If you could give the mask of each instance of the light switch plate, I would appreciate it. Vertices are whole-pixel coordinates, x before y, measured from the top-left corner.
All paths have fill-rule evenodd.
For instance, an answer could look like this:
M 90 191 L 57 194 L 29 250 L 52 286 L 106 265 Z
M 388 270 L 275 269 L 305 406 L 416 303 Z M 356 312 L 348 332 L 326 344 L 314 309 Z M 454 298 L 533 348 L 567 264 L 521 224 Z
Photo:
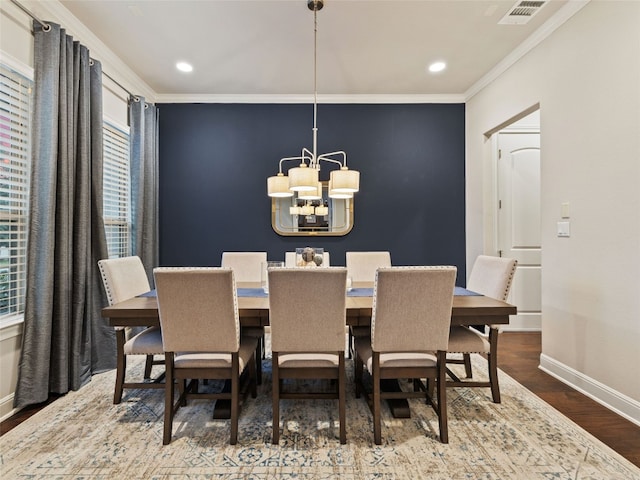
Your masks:
M 557 223 L 557 236 L 560 237 L 570 237 L 570 222 L 568 221 L 560 221 L 558 222 Z
M 569 208 L 570 206 L 568 202 L 566 202 L 561 204 L 561 218 L 569 218 L 570 216 Z

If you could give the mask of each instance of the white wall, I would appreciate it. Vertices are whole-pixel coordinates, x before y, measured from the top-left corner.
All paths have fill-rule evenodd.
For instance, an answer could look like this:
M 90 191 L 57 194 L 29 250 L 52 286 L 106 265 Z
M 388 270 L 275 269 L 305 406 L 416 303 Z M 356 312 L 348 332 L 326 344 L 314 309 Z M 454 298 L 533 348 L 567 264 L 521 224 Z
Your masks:
M 640 300 L 640 2 L 594 0 L 503 74 L 467 102 L 467 233 L 468 259 L 492 249 L 493 241 L 493 172 L 490 143 L 484 134 L 539 102 L 541 124 L 542 312 L 542 346 L 541 367 L 640 424 Z M 560 207 L 565 201 L 570 204 L 571 238 L 556 237 L 556 223 L 560 218 Z

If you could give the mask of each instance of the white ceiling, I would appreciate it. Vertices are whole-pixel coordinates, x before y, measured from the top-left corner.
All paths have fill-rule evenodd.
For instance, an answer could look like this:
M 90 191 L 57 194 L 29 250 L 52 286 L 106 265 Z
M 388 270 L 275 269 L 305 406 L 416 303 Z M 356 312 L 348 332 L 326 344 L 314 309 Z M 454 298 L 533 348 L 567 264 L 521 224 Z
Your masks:
M 162 0 L 158 1 L 82 0 L 61 0 L 62 4 L 86 26 L 160 96 L 236 95 L 305 95 L 313 92 L 313 13 L 307 7 L 306 0 Z M 318 12 L 317 89 L 320 95 L 463 95 L 529 38 L 553 23 L 568 0 L 549 0 L 526 25 L 502 25 L 497 23 L 515 5 L 515 0 L 325 0 L 324 8 Z M 449 67 L 436 75 L 425 72 L 427 65 L 436 60 L 445 60 Z M 194 70 L 190 75 L 178 72 L 174 66 L 179 60 L 193 64 Z

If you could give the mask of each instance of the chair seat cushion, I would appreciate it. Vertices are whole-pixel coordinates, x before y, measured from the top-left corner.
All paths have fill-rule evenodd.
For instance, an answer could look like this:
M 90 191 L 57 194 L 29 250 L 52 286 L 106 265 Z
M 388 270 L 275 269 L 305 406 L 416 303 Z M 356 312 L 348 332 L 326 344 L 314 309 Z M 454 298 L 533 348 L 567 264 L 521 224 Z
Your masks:
M 417 367 L 422 368 L 435 367 L 437 364 L 437 358 L 434 354 L 419 352 L 395 352 L 391 353 L 380 353 L 380 368 Z M 366 337 L 355 337 L 355 345 L 357 354 L 365 365 L 370 373 L 373 369 L 372 363 L 373 351 L 372 351 L 370 339 Z
M 185 368 L 230 368 L 232 357 L 230 353 L 187 352 L 179 352 L 175 354 L 174 363 L 174 368 L 178 369 Z M 241 340 L 239 351 L 239 371 L 242 372 L 256 350 L 258 339 L 243 336 Z
M 294 353 L 290 354 L 279 354 L 278 359 L 278 364 L 279 368 L 337 368 L 339 364 L 339 357 L 335 354 L 313 353 Z
M 160 327 L 149 327 L 128 340 L 124 345 L 123 349 L 125 355 L 152 355 L 156 354 L 160 355 L 164 353 L 162 339 L 161 331 Z
M 454 326 L 450 328 L 449 345 L 448 352 L 453 353 L 488 353 L 490 350 L 490 344 L 486 337 L 486 336 L 475 330 L 465 326 Z

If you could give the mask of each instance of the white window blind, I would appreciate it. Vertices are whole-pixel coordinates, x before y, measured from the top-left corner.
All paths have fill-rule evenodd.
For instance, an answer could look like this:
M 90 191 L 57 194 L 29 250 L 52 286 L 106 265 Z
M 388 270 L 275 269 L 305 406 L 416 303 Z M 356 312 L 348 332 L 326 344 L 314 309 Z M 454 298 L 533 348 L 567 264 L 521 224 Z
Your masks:
M 124 257 L 130 255 L 131 220 L 130 209 L 130 185 L 129 134 L 105 122 L 103 127 L 104 139 L 103 212 L 109 254 L 110 258 Z
M 30 162 L 30 133 L 32 81 L 4 65 L 0 65 L 0 288 L 0 321 L 10 316 L 24 313 L 26 282 L 26 269 Z

